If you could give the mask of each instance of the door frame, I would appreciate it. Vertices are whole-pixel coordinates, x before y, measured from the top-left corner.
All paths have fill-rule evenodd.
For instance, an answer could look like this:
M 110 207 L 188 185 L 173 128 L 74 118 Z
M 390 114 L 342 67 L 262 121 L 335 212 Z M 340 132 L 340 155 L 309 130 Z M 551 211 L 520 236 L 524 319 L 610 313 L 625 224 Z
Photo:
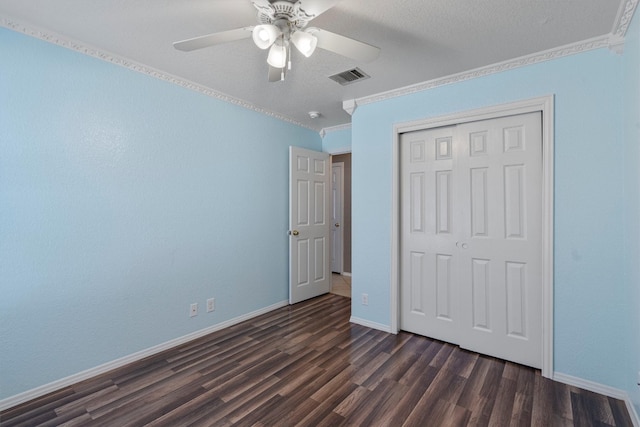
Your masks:
M 398 333 L 400 321 L 400 294 L 400 175 L 400 134 L 414 131 L 521 114 L 541 111 L 542 118 L 542 291 L 542 376 L 546 378 L 553 377 L 553 263 L 553 235 L 554 166 L 554 94 L 541 97 L 497 105 L 408 122 L 396 124 L 393 129 L 392 164 L 392 237 L 391 242 L 390 319 L 391 333 Z
M 333 155 L 330 155 L 332 179 L 333 181 L 333 167 L 340 167 L 340 183 L 339 187 L 340 211 L 340 220 L 342 224 L 338 228 L 341 230 L 337 231 L 341 236 L 339 248 L 340 246 L 340 262 L 339 260 L 340 271 L 333 271 L 333 264 L 334 254 L 332 250 L 330 253 L 330 271 L 342 274 L 344 271 L 344 162 L 339 162 L 333 163 Z M 334 237 L 333 230 L 335 226 L 335 222 L 332 226 L 332 232 L 331 249 L 335 248 L 333 238 Z M 333 196 L 331 199 L 331 207 L 332 213 L 335 208 Z M 331 182 L 331 186 L 333 189 L 333 182 Z M 332 217 L 332 224 L 334 219 Z
M 330 162 L 333 163 L 333 157 L 336 156 L 346 154 L 351 154 L 353 162 L 353 153 L 351 149 L 339 148 L 341 149 L 334 150 L 328 149 L 330 150 L 324 151 L 330 154 Z M 351 277 L 353 272 L 344 272 L 344 254 L 345 250 L 344 237 L 344 229 L 343 232 L 343 262 L 342 275 Z M 343 181 L 343 226 L 345 221 L 344 218 L 344 178 Z M 351 252 L 351 256 L 353 256 L 353 247 L 352 240 L 350 240 L 351 244 L 349 249 Z M 353 264 L 351 264 L 351 270 L 353 270 Z M 349 220 L 352 221 L 352 214 Z M 350 191 L 353 191 L 352 186 Z

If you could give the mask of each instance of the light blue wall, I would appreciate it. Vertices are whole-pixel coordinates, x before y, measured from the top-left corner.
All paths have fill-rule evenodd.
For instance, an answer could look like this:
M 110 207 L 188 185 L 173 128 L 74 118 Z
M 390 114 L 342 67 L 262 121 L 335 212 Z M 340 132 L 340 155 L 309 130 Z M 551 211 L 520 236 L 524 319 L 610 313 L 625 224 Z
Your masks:
M 178 86 L 0 28 L 0 277 L 0 400 L 201 329 L 288 299 L 288 144 L 321 150 L 319 134 L 179 87 Z M 188 318 L 188 306 L 198 301 L 201 313 L 195 318 Z M 205 313 L 205 299 L 216 297 L 216 312 Z
M 322 147 L 323 151 L 328 153 L 335 154 L 339 154 L 349 152 L 351 152 L 351 128 L 332 131 L 327 132 L 323 138 L 322 143 Z
M 626 217 L 624 211 L 627 204 L 625 190 L 626 181 L 637 176 L 638 157 L 626 160 L 631 172 L 624 171 L 626 151 L 637 152 L 624 139 L 624 103 L 623 62 L 626 57 L 601 49 L 466 81 L 358 107 L 352 119 L 353 185 L 353 294 L 369 293 L 369 306 L 361 306 L 357 297 L 353 300 L 352 315 L 368 321 L 390 325 L 392 134 L 394 124 L 547 95 L 555 93 L 555 310 L 555 371 L 630 391 L 639 357 L 637 346 L 637 303 L 637 283 L 629 280 L 625 260 L 628 255 L 637 262 L 640 258 L 637 246 L 624 245 L 625 222 L 634 224 L 637 231 L 638 216 Z M 631 247 L 635 253 L 624 255 Z M 632 203 L 637 212 L 637 201 Z
M 625 192 L 627 199 L 625 223 L 625 249 L 628 279 L 632 287 L 633 292 L 629 299 L 630 302 L 635 301 L 635 305 L 629 304 L 631 318 L 630 323 L 635 331 L 630 338 L 634 356 L 629 370 L 631 374 L 627 379 L 629 391 L 637 411 L 640 415 L 640 388 L 636 384 L 637 378 L 633 374 L 640 375 L 640 208 L 640 17 L 636 15 L 627 33 L 625 45 L 624 66 L 625 124 L 624 128 L 626 149 L 625 154 Z

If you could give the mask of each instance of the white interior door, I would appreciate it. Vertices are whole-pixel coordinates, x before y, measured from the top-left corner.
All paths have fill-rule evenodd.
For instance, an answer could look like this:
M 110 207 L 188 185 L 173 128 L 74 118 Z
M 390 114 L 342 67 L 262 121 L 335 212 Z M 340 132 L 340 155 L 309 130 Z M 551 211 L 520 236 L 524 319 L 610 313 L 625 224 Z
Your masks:
M 401 328 L 458 344 L 469 349 L 538 368 L 542 365 L 542 268 L 541 261 L 542 209 L 541 190 L 542 160 L 541 113 L 531 113 L 404 134 L 401 138 L 402 233 L 401 238 Z
M 291 146 L 290 151 L 290 245 L 290 285 L 289 300 L 292 304 L 330 292 L 331 280 L 329 260 L 330 248 L 330 175 L 331 167 L 328 154 Z
M 332 196 L 331 246 L 331 272 L 343 273 L 343 253 L 344 241 L 343 224 L 344 202 L 344 162 L 337 162 L 332 164 L 331 184 Z

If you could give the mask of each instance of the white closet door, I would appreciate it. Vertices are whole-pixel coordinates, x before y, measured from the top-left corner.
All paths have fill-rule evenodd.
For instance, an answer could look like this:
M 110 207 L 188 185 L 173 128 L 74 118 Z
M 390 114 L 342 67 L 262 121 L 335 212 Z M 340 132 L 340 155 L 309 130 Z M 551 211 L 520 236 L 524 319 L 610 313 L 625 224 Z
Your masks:
M 542 356 L 541 283 L 541 154 L 541 120 L 539 112 L 403 134 L 401 141 L 402 161 L 401 325 L 403 329 L 451 342 L 472 350 L 530 366 L 541 367 Z M 425 212 L 424 231 L 415 226 L 421 208 Z M 425 162 L 418 162 L 417 147 L 424 141 Z M 415 309 L 421 304 L 425 320 L 421 323 Z M 451 315 L 447 322 L 446 309 Z
M 459 211 L 462 227 L 458 245 L 461 277 L 460 286 L 461 321 L 466 327 L 461 330 L 461 346 L 489 355 L 539 368 L 542 363 L 542 267 L 541 263 L 542 207 L 541 199 L 542 179 L 541 113 L 521 115 L 459 125 L 457 130 L 461 143 L 457 158 L 461 184 L 460 193 L 463 197 Z
M 456 273 L 459 269 L 456 246 L 459 225 L 454 222 L 454 188 L 459 187 L 455 182 L 453 152 L 453 139 L 455 127 L 444 127 L 428 130 L 408 133 L 401 136 L 401 197 L 402 201 L 401 214 L 401 328 L 412 332 L 453 343 L 458 343 L 459 327 L 459 300 Z

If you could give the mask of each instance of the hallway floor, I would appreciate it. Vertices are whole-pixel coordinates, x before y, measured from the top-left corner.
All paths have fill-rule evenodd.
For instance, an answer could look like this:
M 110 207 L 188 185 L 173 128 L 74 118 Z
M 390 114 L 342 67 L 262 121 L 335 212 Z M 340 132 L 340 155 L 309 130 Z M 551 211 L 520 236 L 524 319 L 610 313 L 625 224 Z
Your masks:
M 331 293 L 338 295 L 346 297 L 351 298 L 351 277 L 343 275 L 336 273 L 332 273 L 332 278 Z

